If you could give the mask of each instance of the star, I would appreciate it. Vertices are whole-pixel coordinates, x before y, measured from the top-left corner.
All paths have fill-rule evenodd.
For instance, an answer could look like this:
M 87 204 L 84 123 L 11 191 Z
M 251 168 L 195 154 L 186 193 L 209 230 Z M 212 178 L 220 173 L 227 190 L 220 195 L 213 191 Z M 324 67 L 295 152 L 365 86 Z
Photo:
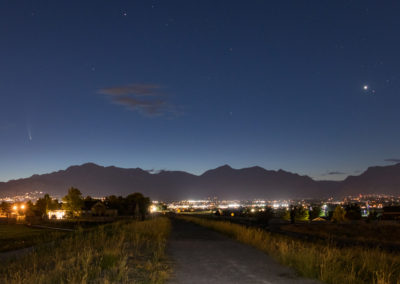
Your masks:
M 363 88 L 363 90 L 367 91 L 369 89 L 368 85 L 364 85 Z
M 127 12 L 123 12 L 122 15 L 122 16 L 126 17 L 127 16 Z

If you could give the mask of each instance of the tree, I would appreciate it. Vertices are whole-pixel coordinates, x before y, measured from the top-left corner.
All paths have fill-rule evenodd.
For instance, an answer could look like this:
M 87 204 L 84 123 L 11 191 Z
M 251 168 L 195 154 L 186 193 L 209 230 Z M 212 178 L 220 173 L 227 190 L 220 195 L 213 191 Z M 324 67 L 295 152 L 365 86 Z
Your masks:
M 263 210 L 265 211 L 261 211 L 257 212 L 256 216 L 257 220 L 258 223 L 264 225 L 268 225 L 270 219 L 274 217 L 273 210 L 269 207 L 267 207 Z
M 296 206 L 291 206 L 290 209 L 290 220 L 291 224 L 294 224 L 295 222 L 296 210 Z
M 144 197 L 141 193 L 133 193 L 135 194 L 131 194 L 126 197 L 126 202 L 128 209 L 129 214 L 131 214 L 137 219 L 144 220 L 148 212 L 148 211 L 150 204 L 150 200 L 148 197 Z
M 26 217 L 30 217 L 35 216 L 34 206 L 31 200 L 29 200 L 25 205 L 25 215 Z
M 7 202 L 3 201 L 0 205 L 0 208 L 3 213 L 6 214 L 7 217 L 9 217 L 11 213 L 11 204 Z
M 84 206 L 83 204 L 84 210 L 91 210 L 92 207 L 100 201 L 95 199 L 94 199 L 90 196 L 86 196 L 88 197 L 85 197 L 83 201 L 84 201 Z
M 295 209 L 295 220 L 298 221 L 308 221 L 309 219 L 309 211 L 305 208 L 301 206 L 300 206 L 296 208 Z
M 276 213 L 276 215 L 281 217 L 282 219 L 286 221 L 290 221 L 290 211 L 285 209 L 281 210 L 283 209 L 279 209 Z
M 57 199 L 52 199 L 49 194 L 45 194 L 43 198 L 39 198 L 36 202 L 33 208 L 33 211 L 37 212 L 35 213 L 37 214 L 43 217 L 43 216 L 47 216 L 48 211 L 51 210 L 55 210 L 59 209 L 60 206 Z
M 118 210 L 118 214 L 121 215 L 126 215 L 127 213 L 126 206 L 125 202 L 126 203 L 124 198 L 120 196 L 118 197 L 114 195 L 112 195 L 105 198 L 104 203 L 105 204 L 107 208 L 114 209 Z
M 332 219 L 330 219 L 334 222 L 338 223 L 342 222 L 346 220 L 346 212 L 344 208 L 340 206 L 337 206 L 333 212 Z
M 319 217 L 321 213 L 321 207 L 317 205 L 313 206 L 309 212 L 310 218 L 312 220 Z
M 350 220 L 360 220 L 362 216 L 361 213 L 361 209 L 359 205 L 357 204 L 348 204 L 345 206 L 346 214 L 346 218 Z
M 95 205 L 92 206 L 91 210 L 94 215 L 99 216 L 104 216 L 106 212 L 106 207 L 102 202 L 98 201 Z
M 84 205 L 84 201 L 83 200 L 81 191 L 76 188 L 72 187 L 68 190 L 68 194 L 62 199 L 63 201 L 63 209 L 73 216 L 77 216 Z

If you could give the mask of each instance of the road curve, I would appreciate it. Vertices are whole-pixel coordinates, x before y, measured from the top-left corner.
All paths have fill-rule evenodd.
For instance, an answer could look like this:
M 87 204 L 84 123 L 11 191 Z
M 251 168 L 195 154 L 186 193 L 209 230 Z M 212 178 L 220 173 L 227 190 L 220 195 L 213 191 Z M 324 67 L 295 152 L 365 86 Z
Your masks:
M 264 253 L 247 245 L 240 243 L 214 231 L 186 221 L 176 219 L 172 219 L 172 231 L 167 248 L 167 252 L 172 263 L 174 273 L 168 282 L 173 284 L 185 283 L 198 284 L 205 283 L 209 284 L 214 283 L 222 284 L 227 283 L 250 283 L 254 284 L 259 283 L 269 284 L 282 283 L 310 284 L 319 282 L 298 277 L 292 269 L 281 265 Z

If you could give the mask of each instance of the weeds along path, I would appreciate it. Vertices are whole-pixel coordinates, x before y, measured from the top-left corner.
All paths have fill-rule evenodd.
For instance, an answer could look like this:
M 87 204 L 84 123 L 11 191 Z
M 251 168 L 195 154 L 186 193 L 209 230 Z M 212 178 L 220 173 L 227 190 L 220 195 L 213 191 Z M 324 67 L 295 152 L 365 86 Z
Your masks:
M 172 261 L 172 265 L 174 272 L 169 283 L 217 283 L 221 284 L 226 283 L 267 283 L 318 283 L 316 281 L 300 278 L 289 268 L 279 264 L 266 254 L 254 248 L 231 239 L 221 234 L 201 226 L 179 219 L 172 219 L 172 230 L 167 251 Z
M 33 252 L 35 248 L 34 246 L 30 246 L 32 247 L 28 247 L 10 251 L 2 252 L 0 254 L 0 262 L 4 262 L 4 261 L 12 259 L 16 259 L 23 256 L 27 255 L 29 253 Z
M 1 262 L 0 269 L 0 283 L 37 283 L 41 284 L 52 283 L 163 283 L 168 276 L 169 269 L 164 259 L 164 251 L 170 227 L 170 221 L 166 218 L 157 218 L 141 222 L 131 221 L 122 221 L 100 226 L 86 230 L 79 230 L 71 232 L 66 238 L 55 240 L 51 247 L 39 247 L 16 259 Z
M 294 268 L 301 275 L 309 278 L 318 279 L 324 282 L 332 284 L 363 284 L 367 283 L 384 284 L 400 284 L 400 257 L 397 253 L 392 253 L 379 249 L 368 249 L 360 247 L 350 247 L 340 248 L 326 244 L 307 242 L 280 235 L 275 235 L 258 228 L 250 227 L 245 226 L 222 221 L 217 221 L 191 216 L 181 216 L 180 218 L 222 233 L 227 236 L 258 249 L 258 250 L 267 254 L 283 264 Z

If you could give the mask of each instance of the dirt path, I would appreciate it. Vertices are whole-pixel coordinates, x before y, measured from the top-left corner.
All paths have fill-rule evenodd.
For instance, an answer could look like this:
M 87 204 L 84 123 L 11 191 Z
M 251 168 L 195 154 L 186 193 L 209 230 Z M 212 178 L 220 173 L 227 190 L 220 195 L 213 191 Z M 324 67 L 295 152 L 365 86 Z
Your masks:
M 266 254 L 251 247 L 240 243 L 218 233 L 198 225 L 181 220 L 173 219 L 171 224 L 173 225 L 170 240 L 167 251 L 172 261 L 174 276 L 170 279 L 170 283 L 217 283 L 221 284 L 226 283 L 299 283 L 319 283 L 316 281 L 300 278 L 290 269 L 279 264 Z

